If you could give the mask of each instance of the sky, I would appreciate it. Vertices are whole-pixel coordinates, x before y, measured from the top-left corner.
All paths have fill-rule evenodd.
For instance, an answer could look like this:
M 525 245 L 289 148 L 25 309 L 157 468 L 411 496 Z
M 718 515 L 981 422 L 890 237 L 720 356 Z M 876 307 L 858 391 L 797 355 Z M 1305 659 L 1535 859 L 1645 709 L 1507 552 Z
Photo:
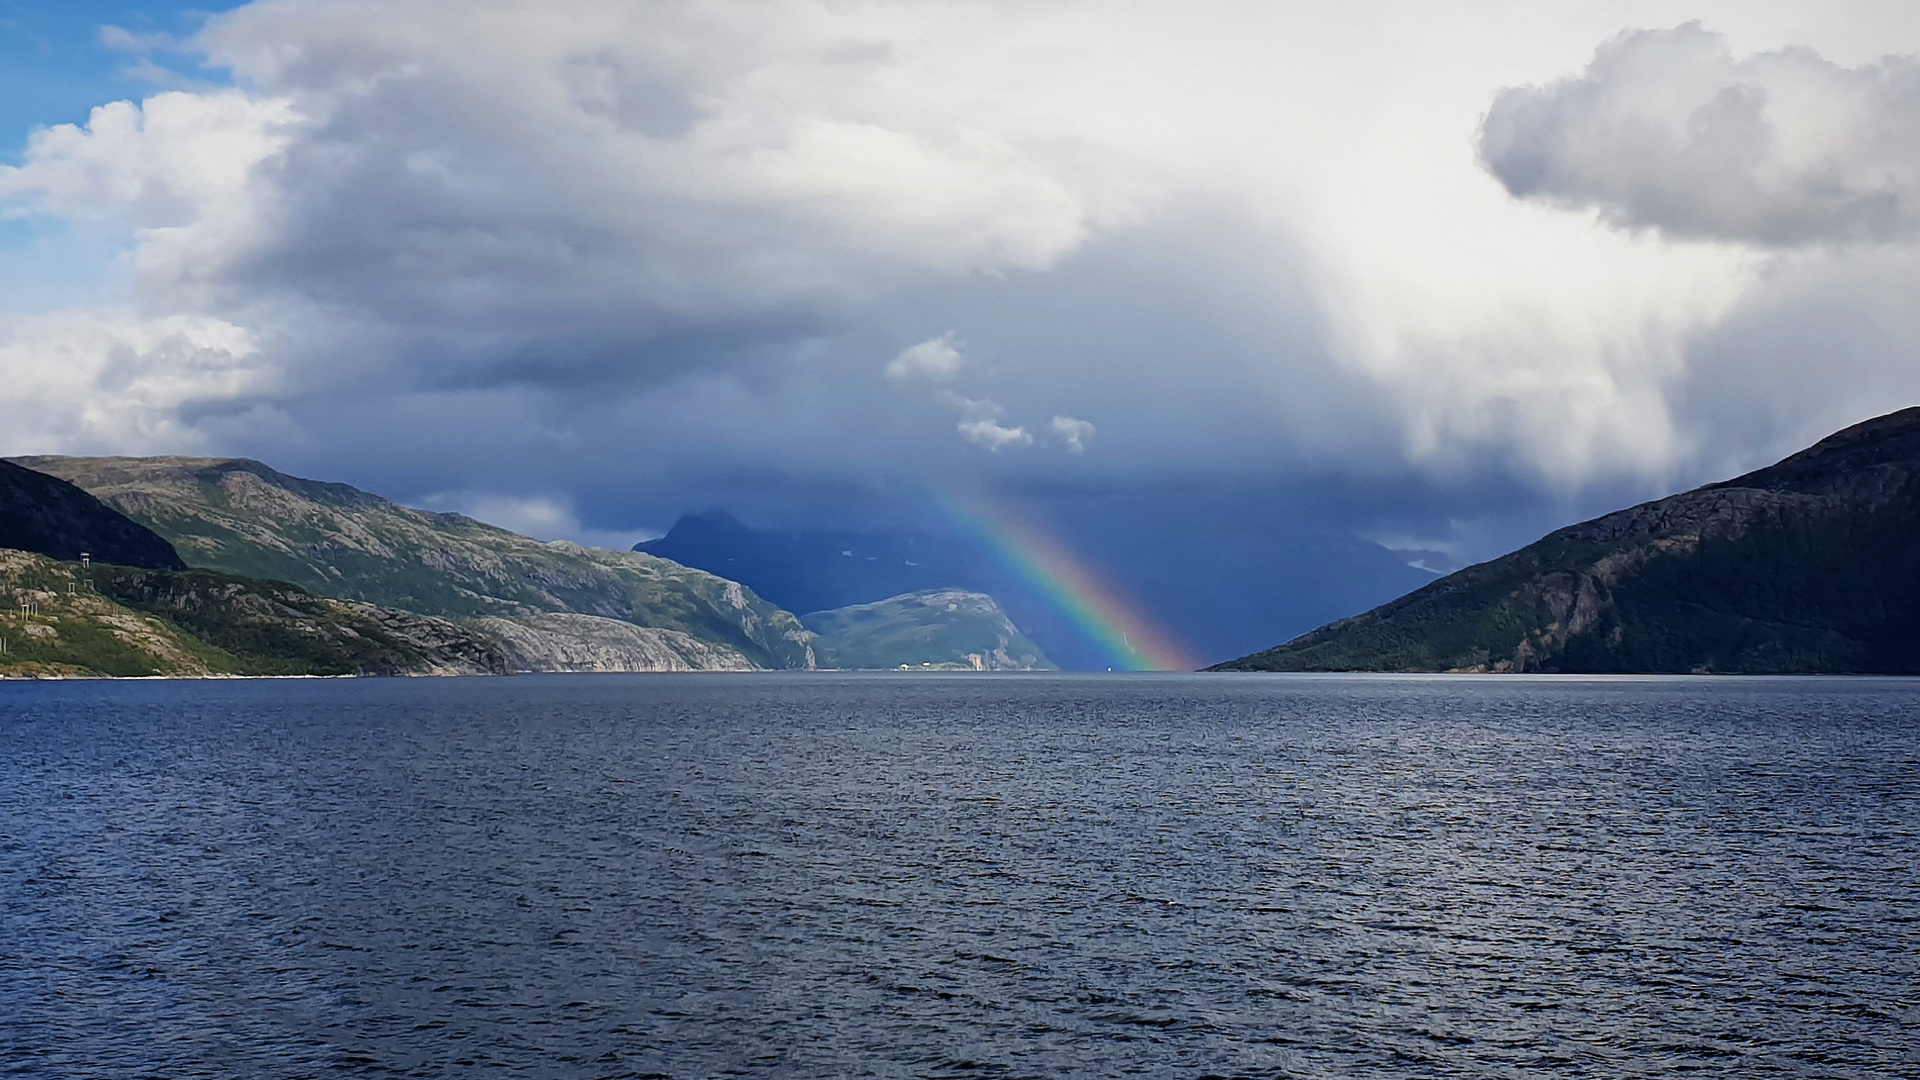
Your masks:
M 556 0 L 262 0 L 244 5 L 0 0 L 0 453 L 235 454 L 541 535 L 624 547 L 693 510 L 723 507 L 764 526 L 905 522 L 953 492 L 1016 503 L 1154 608 L 1183 587 L 1168 561 L 1271 558 L 1291 569 L 1261 587 L 1276 639 L 1570 521 L 1762 465 L 1848 423 L 1920 401 L 1920 5 L 1864 2 L 1346 3 L 943 0 L 729 3 Z

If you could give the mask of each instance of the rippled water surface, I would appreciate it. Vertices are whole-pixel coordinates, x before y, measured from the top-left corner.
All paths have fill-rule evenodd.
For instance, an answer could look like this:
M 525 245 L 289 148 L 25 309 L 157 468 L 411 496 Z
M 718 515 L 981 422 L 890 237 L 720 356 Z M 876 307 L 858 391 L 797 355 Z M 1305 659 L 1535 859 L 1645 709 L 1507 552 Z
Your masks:
M 1232 677 L 862 677 L 758 675 L 191 683 L 0 684 L 0 1072 L 54 1076 L 1335 1076 L 1343 1077 L 1920 1076 L 1920 684 L 1863 680 Z

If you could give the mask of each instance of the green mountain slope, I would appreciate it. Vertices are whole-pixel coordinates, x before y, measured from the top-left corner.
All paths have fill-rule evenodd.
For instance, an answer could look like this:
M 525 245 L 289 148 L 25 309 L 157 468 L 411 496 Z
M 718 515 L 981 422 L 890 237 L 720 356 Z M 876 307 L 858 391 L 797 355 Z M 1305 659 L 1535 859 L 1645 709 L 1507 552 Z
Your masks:
M 1305 671 L 1820 672 L 1920 673 L 1920 407 L 1857 424 L 1769 468 L 1565 528 L 1507 556 L 1464 569 L 1379 608 L 1311 632 L 1270 650 L 1220 665 L 1213 670 Z
M 823 666 L 845 669 L 935 668 L 953 670 L 1053 670 L 1054 666 L 1010 621 L 992 597 L 981 593 L 950 589 L 910 593 L 875 602 L 803 615 L 804 624 L 820 636 L 816 644 Z
M 762 668 L 812 667 L 811 634 L 792 616 L 733 582 L 645 554 L 540 542 L 465 517 L 412 509 L 346 485 L 298 479 L 246 459 L 33 457 L 13 459 L 20 464 L 70 481 L 171 541 L 189 565 L 292 583 L 316 593 L 439 616 L 520 620 L 545 613 L 573 613 L 677 632 Z M 594 635 L 581 640 L 573 627 L 524 622 L 528 634 L 558 636 L 549 651 L 588 648 Z
M 495 674 L 509 670 L 508 658 L 483 636 L 443 619 L 316 596 L 296 587 L 201 570 L 173 571 L 61 562 L 26 552 L 0 550 L 0 676 L 402 675 Z

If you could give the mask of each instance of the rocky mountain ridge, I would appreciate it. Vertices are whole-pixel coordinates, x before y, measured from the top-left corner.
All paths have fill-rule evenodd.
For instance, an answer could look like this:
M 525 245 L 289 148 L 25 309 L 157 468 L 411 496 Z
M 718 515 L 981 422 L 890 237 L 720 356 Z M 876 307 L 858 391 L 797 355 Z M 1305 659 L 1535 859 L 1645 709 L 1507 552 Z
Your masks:
M 1330 624 L 1270 650 L 1221 665 L 1215 670 L 1321 670 L 1671 672 L 1920 672 L 1920 407 L 1855 424 L 1768 468 L 1569 526 L 1507 556 L 1467 568 L 1374 610 Z
M 463 516 L 414 509 L 343 484 L 304 480 L 247 459 L 29 457 L 16 462 L 69 480 L 172 542 L 189 564 L 298 585 L 315 593 L 475 623 L 522 664 L 569 656 L 677 657 L 672 664 L 711 662 L 723 667 L 806 669 L 815 665 L 811 633 L 792 615 L 726 579 L 645 554 L 538 541 Z M 557 614 L 588 616 L 676 634 L 703 647 L 673 648 L 668 637 L 611 648 L 605 624 L 545 618 Z

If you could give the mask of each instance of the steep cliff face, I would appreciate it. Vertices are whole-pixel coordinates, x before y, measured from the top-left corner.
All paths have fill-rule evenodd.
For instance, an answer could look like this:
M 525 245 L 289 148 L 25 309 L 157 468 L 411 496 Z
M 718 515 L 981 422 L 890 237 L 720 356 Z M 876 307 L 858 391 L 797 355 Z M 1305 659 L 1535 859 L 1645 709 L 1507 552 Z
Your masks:
M 824 666 L 847 669 L 1040 670 L 1053 670 L 1053 665 L 1012 623 L 990 595 L 962 590 L 944 589 L 917 592 L 870 603 L 811 613 L 802 619 L 819 637 L 817 645 Z
M 60 562 L 20 551 L 0 551 L 0 676 L 405 675 L 501 674 L 509 670 L 508 658 L 487 638 L 447 620 L 355 602 L 319 597 L 289 584 L 251 580 L 209 571 L 170 571 Z
M 190 565 L 292 583 L 316 593 L 455 619 L 486 619 L 497 633 L 532 616 L 560 613 L 588 615 L 685 635 L 727 666 L 740 657 L 758 668 L 806 668 L 813 665 L 812 636 L 794 616 L 726 579 L 645 554 L 538 541 L 467 518 L 412 509 L 346 485 L 302 480 L 245 459 L 36 457 L 17 461 L 71 481 L 171 541 Z M 521 661 L 552 654 L 526 644 L 555 630 L 531 621 L 513 639 Z
M 1463 570 L 1384 606 L 1311 632 L 1276 648 L 1221 665 L 1217 670 L 1431 670 L 1617 672 L 1920 672 L 1920 407 L 1852 426 L 1769 468 L 1564 528 L 1510 555 Z
M 0 461 L 0 549 L 23 550 L 61 560 L 77 560 L 85 553 L 98 562 L 154 569 L 184 569 L 185 565 L 168 541 L 67 481 L 5 461 Z

